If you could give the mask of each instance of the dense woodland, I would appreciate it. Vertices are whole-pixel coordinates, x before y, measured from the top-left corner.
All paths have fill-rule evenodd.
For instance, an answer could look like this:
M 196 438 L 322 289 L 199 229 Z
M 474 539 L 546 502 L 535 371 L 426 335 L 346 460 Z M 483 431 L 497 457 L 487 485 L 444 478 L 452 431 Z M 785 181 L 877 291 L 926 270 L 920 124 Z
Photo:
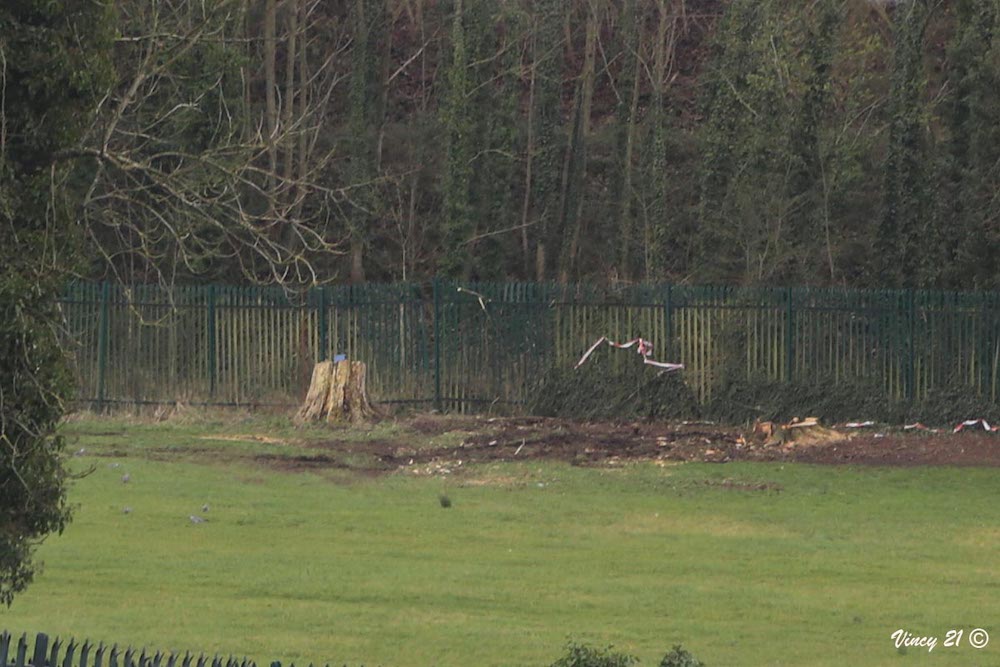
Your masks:
M 85 133 L 64 155 L 74 166 L 59 186 L 76 192 L 74 215 L 90 249 L 80 275 L 134 281 L 386 281 L 443 275 L 462 279 L 892 286 L 994 289 L 1000 279 L 1000 0 L 810 0 L 210 0 L 113 0 L 104 15 L 110 34 L 110 72 L 87 113 Z

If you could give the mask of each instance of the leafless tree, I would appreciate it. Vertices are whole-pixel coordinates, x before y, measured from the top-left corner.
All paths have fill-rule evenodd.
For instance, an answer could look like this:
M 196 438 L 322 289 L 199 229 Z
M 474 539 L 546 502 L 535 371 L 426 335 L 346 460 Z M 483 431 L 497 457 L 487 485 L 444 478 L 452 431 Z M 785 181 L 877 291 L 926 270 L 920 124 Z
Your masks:
M 219 274 L 221 267 L 255 281 L 308 285 L 322 280 L 318 267 L 340 248 L 337 210 L 352 204 L 352 187 L 326 182 L 332 151 L 323 141 L 322 128 L 330 101 L 344 75 L 335 65 L 348 44 L 341 34 L 324 34 L 321 41 L 313 39 L 324 17 L 320 0 L 264 0 L 263 34 L 256 35 L 247 3 L 240 0 L 118 0 L 120 36 L 116 39 L 114 83 L 94 109 L 84 141 L 64 155 L 94 166 L 90 171 L 76 169 L 70 179 L 87 178 L 79 219 L 84 233 L 120 280 L 172 282 L 179 275 Z M 279 78 L 275 60 L 284 58 L 283 76 Z M 257 75 L 263 59 L 264 78 Z M 255 101 L 265 98 L 263 110 Z

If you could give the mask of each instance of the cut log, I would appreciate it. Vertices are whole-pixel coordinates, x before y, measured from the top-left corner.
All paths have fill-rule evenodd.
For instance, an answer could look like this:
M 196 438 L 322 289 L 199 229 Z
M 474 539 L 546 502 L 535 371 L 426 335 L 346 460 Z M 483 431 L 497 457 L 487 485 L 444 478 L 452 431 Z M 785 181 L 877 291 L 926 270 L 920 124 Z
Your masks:
M 301 422 L 327 421 L 331 423 L 368 421 L 376 418 L 380 415 L 368 397 L 366 381 L 366 366 L 363 362 L 353 361 L 323 361 L 315 365 L 306 399 L 296 415 L 296 421 Z

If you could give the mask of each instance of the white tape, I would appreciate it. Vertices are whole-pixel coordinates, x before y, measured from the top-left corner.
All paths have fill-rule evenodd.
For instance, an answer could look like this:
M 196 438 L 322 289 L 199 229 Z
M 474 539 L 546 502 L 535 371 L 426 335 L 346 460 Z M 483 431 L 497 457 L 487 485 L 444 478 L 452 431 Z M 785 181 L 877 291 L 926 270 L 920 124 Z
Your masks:
M 984 419 L 976 419 L 966 420 L 955 426 L 953 433 L 958 433 L 968 426 L 982 425 L 983 429 L 987 431 L 994 432 L 1000 429 L 1000 427 L 991 427 L 989 423 Z
M 643 363 L 649 365 L 664 369 L 666 371 L 676 371 L 684 368 L 684 364 L 661 362 L 652 359 L 653 346 L 651 342 L 639 337 L 624 343 L 619 343 L 609 340 L 606 336 L 602 336 L 586 351 L 576 365 L 575 368 L 579 368 L 600 345 L 605 342 L 610 346 L 621 349 L 627 349 L 637 345 L 637 351 L 643 358 Z

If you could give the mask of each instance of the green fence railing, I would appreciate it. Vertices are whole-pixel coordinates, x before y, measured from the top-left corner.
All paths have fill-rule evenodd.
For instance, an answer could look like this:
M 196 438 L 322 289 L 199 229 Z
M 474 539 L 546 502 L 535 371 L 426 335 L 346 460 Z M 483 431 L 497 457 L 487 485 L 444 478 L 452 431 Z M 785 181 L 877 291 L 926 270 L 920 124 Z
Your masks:
M 655 358 L 685 363 L 684 378 L 702 402 L 733 378 L 761 377 L 777 381 L 876 384 L 891 398 L 917 400 L 936 388 L 960 387 L 996 402 L 1000 364 L 1000 294 L 894 290 L 705 287 L 646 285 L 623 288 L 529 283 L 462 284 L 435 280 L 432 284 L 409 283 L 316 288 L 296 295 L 275 287 L 202 286 L 169 288 L 80 283 L 69 286 L 62 301 L 68 344 L 75 357 L 80 399 L 94 404 L 182 402 L 224 405 L 294 405 L 305 392 L 313 362 L 339 354 L 368 363 L 371 396 L 382 402 L 425 404 L 451 410 L 473 411 L 491 405 L 519 406 L 533 385 L 550 367 L 571 365 L 600 335 L 621 341 L 641 336 L 653 342 Z M 618 365 L 635 361 L 626 355 L 616 355 L 611 363 Z
M 81 642 L 71 639 L 67 643 L 58 638 L 51 641 L 46 633 L 37 633 L 32 648 L 25 633 L 17 639 L 5 630 L 0 635 L 0 667 L 256 667 L 256 663 L 245 658 L 210 656 L 176 652 L 170 653 L 127 647 L 123 649 L 114 644 L 109 645 L 87 641 Z M 270 662 L 271 667 L 281 667 L 281 662 Z

